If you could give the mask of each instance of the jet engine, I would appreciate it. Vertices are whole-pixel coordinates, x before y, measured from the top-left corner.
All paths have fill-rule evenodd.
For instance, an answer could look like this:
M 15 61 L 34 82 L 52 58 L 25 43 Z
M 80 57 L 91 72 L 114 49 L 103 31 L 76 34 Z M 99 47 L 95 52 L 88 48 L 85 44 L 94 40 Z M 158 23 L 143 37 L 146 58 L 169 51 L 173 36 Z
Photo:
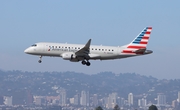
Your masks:
M 65 53 L 64 53 L 61 55 L 64 60 L 70 60 L 70 61 L 74 59 L 76 59 L 76 57 L 75 53 L 71 52 L 67 52 Z

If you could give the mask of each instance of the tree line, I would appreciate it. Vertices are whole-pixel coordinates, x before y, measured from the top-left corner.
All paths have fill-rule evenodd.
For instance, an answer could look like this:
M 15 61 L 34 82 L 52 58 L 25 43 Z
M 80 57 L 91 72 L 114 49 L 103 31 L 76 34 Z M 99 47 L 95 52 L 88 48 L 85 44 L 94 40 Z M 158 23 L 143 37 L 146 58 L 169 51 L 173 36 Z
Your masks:
M 148 110 L 158 110 L 158 109 L 155 105 L 151 105 Z M 117 105 L 116 105 L 113 110 L 121 110 L 119 106 Z M 94 109 L 96 110 L 102 110 L 104 109 L 100 106 L 99 106 Z M 135 110 L 137 110 L 136 108 Z

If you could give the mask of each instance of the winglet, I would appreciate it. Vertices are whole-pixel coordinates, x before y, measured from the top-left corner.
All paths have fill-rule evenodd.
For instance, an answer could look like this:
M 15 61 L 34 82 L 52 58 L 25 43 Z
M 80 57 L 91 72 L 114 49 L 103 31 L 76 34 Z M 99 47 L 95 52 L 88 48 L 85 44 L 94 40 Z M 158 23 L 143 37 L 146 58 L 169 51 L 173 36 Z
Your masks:
M 90 38 L 83 48 L 76 52 L 75 54 L 78 55 L 78 54 L 81 55 L 85 54 L 85 55 L 89 54 L 89 48 L 91 43 L 91 39 Z
M 91 43 L 91 39 L 89 39 L 85 46 L 85 48 L 89 48 Z

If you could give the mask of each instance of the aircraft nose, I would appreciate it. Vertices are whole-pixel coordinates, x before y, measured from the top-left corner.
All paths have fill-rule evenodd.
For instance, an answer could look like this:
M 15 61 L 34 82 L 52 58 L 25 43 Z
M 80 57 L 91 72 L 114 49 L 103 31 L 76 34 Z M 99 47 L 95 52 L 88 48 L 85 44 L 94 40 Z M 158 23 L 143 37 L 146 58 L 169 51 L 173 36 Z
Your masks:
M 24 50 L 24 53 L 28 53 L 29 51 L 28 47 L 27 49 Z
M 28 48 L 23 51 L 27 54 L 31 54 L 33 52 L 31 47 Z

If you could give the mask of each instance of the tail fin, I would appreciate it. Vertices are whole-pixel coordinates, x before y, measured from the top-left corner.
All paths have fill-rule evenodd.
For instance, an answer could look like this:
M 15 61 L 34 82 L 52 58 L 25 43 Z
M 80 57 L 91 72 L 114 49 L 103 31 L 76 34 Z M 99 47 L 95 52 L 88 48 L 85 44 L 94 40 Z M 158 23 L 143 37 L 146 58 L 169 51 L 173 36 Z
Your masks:
M 146 48 L 147 44 L 148 44 L 148 40 L 149 40 L 152 29 L 152 27 L 148 27 L 144 28 L 142 32 L 129 44 L 128 44 L 127 48 L 134 48 L 138 49 L 142 48 Z
M 148 43 L 148 39 L 149 40 L 152 29 L 152 27 L 147 27 L 145 28 L 144 28 L 140 34 L 129 44 L 125 46 L 125 49 L 123 49 L 122 53 L 126 53 L 137 54 L 144 54 L 145 50 L 146 52 L 146 47 Z

